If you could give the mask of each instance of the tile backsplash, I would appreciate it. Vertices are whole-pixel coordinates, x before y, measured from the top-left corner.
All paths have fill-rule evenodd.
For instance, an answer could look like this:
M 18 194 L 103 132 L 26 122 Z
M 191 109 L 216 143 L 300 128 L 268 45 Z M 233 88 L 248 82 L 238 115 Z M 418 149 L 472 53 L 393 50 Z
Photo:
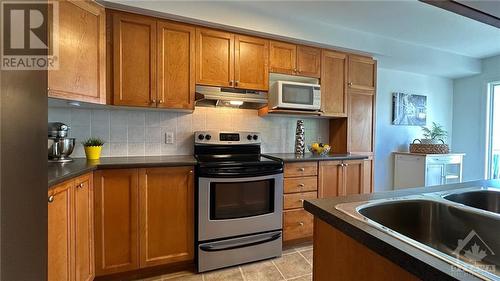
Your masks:
M 72 157 L 85 157 L 81 141 L 87 137 L 101 137 L 105 142 L 102 153 L 102 157 L 172 155 L 189 155 L 193 153 L 194 131 L 207 130 L 218 130 L 257 131 L 262 133 L 262 151 L 269 153 L 293 152 L 296 122 L 300 118 L 292 117 L 259 117 L 256 110 L 249 110 L 225 108 L 217 108 L 197 107 L 193 113 L 176 112 L 161 110 L 140 110 L 134 109 L 128 110 L 111 108 L 101 109 L 81 109 L 61 107 L 49 107 L 48 114 L 49 122 L 59 121 L 67 124 L 71 127 L 70 136 L 76 138 L 76 145 Z M 328 141 L 329 129 L 328 119 L 304 119 L 306 132 L 306 144 L 315 141 Z M 173 136 L 172 143 L 167 143 L 167 134 Z

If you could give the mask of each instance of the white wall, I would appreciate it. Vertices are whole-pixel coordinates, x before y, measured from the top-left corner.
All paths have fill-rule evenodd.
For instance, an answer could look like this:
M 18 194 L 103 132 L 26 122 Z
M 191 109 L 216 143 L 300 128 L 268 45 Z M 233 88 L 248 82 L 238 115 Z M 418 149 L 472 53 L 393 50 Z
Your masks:
M 91 136 L 103 138 L 106 143 L 103 148 L 102 157 L 124 156 L 187 155 L 193 154 L 194 137 L 193 131 L 206 130 L 226 130 L 257 131 L 262 133 L 262 152 L 293 152 L 296 122 L 300 118 L 284 117 L 259 117 L 256 110 L 248 110 L 224 108 L 213 108 L 197 107 L 193 113 L 183 113 L 164 110 L 141 110 L 133 109 L 127 110 L 110 107 L 103 109 L 79 109 L 63 107 L 49 107 L 49 122 L 57 121 L 65 123 L 71 126 L 70 135 L 76 139 L 77 144 L 71 157 L 85 157 L 81 141 Z M 314 141 L 327 141 L 329 133 L 329 122 L 325 119 L 304 119 L 306 143 L 310 143 Z M 174 136 L 174 144 L 165 144 L 165 132 L 172 132 Z
M 452 143 L 454 148 L 467 154 L 464 160 L 463 180 L 468 180 L 483 179 L 485 174 L 486 144 L 486 128 L 487 114 L 486 110 L 487 98 L 487 83 L 495 81 L 500 81 L 500 56 L 482 60 L 482 73 L 474 76 L 454 80 L 453 126 L 453 130 L 454 134 Z
M 441 124 L 447 129 L 451 138 L 452 130 L 452 115 L 453 93 L 453 85 L 452 80 L 433 76 L 429 76 L 380 68 L 379 67 L 377 75 L 376 126 L 375 191 L 390 190 L 393 186 L 394 159 L 392 152 L 397 151 L 408 151 L 408 144 L 416 138 L 421 138 L 421 128 L 417 126 L 398 126 L 392 125 L 392 92 L 401 92 L 419 94 L 427 96 L 427 124 L 430 125 L 433 121 Z

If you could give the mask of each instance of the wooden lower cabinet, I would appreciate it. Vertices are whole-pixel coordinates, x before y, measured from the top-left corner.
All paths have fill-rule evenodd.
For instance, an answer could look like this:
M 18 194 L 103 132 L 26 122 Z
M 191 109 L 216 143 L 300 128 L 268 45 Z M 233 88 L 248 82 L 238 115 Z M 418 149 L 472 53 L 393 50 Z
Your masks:
M 152 266 L 169 264 L 176 262 L 193 260 L 194 252 L 194 186 L 193 167 L 178 167 L 100 170 L 96 172 L 94 177 L 95 187 L 95 231 L 96 241 L 95 251 L 96 275 L 99 276 L 140 269 Z
M 73 185 L 73 180 L 51 188 L 48 194 L 48 280 L 74 280 L 74 259 L 73 252 L 74 252 L 72 219 L 73 213 L 72 209 Z
M 301 208 L 299 209 L 285 210 L 283 214 L 283 241 L 285 242 L 307 238 L 312 237 L 313 233 L 313 216 L 308 212 Z
M 96 274 L 97 276 L 132 270 L 139 268 L 138 206 L 138 174 L 137 169 L 110 169 L 95 172 L 94 181 L 95 227 L 95 256 Z
M 93 253 L 94 249 L 93 228 L 93 186 L 91 174 L 86 174 L 75 179 L 64 182 L 50 189 L 48 193 L 48 280 L 88 281 L 94 279 L 94 258 Z
M 194 255 L 194 175 L 192 167 L 173 167 L 171 168 L 157 168 L 139 169 L 140 243 L 140 267 L 144 267 L 182 261 L 192 260 Z
M 324 198 L 349 195 L 358 194 L 363 194 L 371 192 L 371 160 L 368 164 L 368 160 L 346 160 L 342 161 L 323 161 L 319 163 L 319 177 L 318 192 L 319 198 Z

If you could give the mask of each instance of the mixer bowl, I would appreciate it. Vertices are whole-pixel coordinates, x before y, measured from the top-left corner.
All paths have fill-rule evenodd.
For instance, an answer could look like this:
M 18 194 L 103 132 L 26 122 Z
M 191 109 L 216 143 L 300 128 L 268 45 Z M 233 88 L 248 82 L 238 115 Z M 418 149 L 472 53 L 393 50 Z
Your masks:
M 71 158 L 68 157 L 73 151 L 75 144 L 75 138 L 48 138 L 48 158 L 53 161 L 60 162 L 64 162 L 71 161 Z

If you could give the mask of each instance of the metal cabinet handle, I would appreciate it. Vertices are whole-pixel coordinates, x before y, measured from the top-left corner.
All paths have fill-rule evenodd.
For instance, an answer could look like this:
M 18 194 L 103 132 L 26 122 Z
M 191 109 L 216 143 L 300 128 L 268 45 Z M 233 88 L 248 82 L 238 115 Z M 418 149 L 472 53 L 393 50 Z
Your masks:
M 297 68 L 293 68 L 295 69 L 292 71 L 297 72 Z
M 305 171 L 305 168 L 301 167 L 303 168 L 300 168 L 297 170 L 302 172 Z
M 298 187 L 302 188 L 302 187 L 306 186 L 302 183 L 301 183 L 297 185 L 299 186 Z
M 53 195 L 52 195 L 48 197 L 48 202 L 51 203 L 53 202 L 55 198 L 54 197 Z
M 191 170 L 190 169 L 189 174 L 193 174 L 193 170 Z
M 301 226 L 304 226 L 304 223 L 303 222 L 299 222 L 300 227 Z
M 159 102 L 161 104 L 165 103 L 164 102 L 163 99 L 160 99 Z
M 304 199 L 300 199 L 300 202 L 303 203 L 304 203 Z
M 151 102 L 151 104 L 156 104 L 156 100 L 154 99 L 152 99 Z
M 352 82 L 348 82 L 348 86 L 352 86 L 354 84 Z
M 83 183 L 78 184 L 76 187 L 79 188 L 83 188 L 84 187 Z
M 235 82 L 235 86 L 238 86 L 239 82 L 237 79 Z
M 229 83 L 230 86 L 234 85 L 233 84 L 233 80 L 230 80 Z

